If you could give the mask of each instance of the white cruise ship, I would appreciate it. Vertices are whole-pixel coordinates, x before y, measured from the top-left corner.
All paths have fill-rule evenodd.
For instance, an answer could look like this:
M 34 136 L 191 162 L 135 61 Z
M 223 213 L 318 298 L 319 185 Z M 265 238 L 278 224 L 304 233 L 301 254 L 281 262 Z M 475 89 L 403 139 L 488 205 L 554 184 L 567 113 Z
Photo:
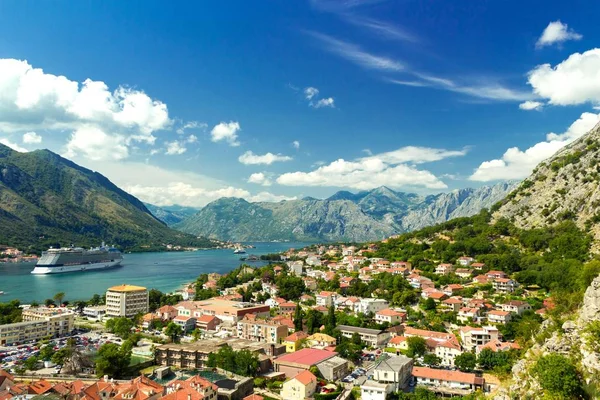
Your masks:
M 49 274 L 75 272 L 112 268 L 120 265 L 123 258 L 121 252 L 117 249 L 106 246 L 103 242 L 101 247 L 86 249 L 78 247 L 70 247 L 54 249 L 52 248 L 43 252 L 34 269 L 31 274 Z

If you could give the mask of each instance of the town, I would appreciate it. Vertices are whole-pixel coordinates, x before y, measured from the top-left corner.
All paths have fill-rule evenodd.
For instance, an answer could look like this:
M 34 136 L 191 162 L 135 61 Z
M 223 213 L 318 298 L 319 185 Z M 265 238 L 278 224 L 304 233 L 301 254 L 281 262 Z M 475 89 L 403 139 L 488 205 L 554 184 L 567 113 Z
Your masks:
M 166 398 L 253 400 L 264 399 L 344 399 L 383 400 L 409 392 L 423 391 L 445 397 L 472 396 L 494 392 L 521 352 L 523 338 L 518 332 L 524 321 L 540 323 L 554 302 L 538 285 L 523 286 L 505 272 L 489 268 L 474 257 L 460 256 L 450 263 L 440 263 L 431 271 L 422 271 L 407 262 L 375 257 L 377 243 L 362 246 L 316 245 L 275 256 L 280 260 L 258 268 L 243 265 L 226 275 L 205 274 L 179 292 L 168 295 L 130 284 L 115 286 L 90 301 L 64 305 L 64 294 L 57 295 L 55 304 L 21 306 L 22 321 L 0 325 L 0 354 L 3 370 L 0 374 L 0 399 L 21 399 L 46 393 L 77 399 Z M 86 357 L 86 353 L 95 354 L 95 363 Z

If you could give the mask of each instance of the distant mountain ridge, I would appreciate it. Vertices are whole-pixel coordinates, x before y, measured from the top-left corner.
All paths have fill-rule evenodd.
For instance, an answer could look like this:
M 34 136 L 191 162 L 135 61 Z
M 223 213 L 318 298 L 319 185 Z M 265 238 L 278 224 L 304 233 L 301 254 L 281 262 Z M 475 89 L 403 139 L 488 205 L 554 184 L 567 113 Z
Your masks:
M 294 240 L 309 241 L 352 241 L 361 242 L 381 239 L 391 235 L 417 229 L 459 217 L 474 215 L 483 208 L 488 208 L 504 198 L 515 186 L 516 182 L 505 182 L 490 186 L 486 186 L 475 189 L 461 189 L 435 195 L 423 196 L 412 193 L 398 192 L 386 187 L 355 193 L 340 191 L 326 199 L 320 200 L 311 198 L 273 203 L 269 202 L 251 203 L 239 198 L 222 198 L 210 203 L 193 216 L 173 225 L 176 229 L 193 234 L 221 240 L 244 241 Z
M 182 221 L 187 218 L 197 213 L 200 209 L 196 208 L 175 205 L 171 206 L 158 206 L 148 203 L 144 203 L 147 209 L 157 218 L 169 226 L 171 226 Z
M 0 143 L 0 244 L 14 246 L 24 250 L 37 251 L 45 250 L 50 246 L 75 244 L 84 247 L 98 245 L 103 241 L 126 250 L 160 250 L 166 244 L 213 247 L 212 241 L 197 238 L 169 228 L 150 213 L 141 201 L 119 188 L 102 175 L 82 167 L 48 150 L 39 150 L 21 154 Z

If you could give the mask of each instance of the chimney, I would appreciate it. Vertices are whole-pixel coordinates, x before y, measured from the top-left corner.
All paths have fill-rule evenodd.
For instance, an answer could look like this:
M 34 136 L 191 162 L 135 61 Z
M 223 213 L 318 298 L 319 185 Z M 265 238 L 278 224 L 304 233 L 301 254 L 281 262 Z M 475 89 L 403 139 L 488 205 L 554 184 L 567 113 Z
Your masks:
M 192 398 L 191 393 L 188 393 L 187 398 L 187 400 L 192 400 Z

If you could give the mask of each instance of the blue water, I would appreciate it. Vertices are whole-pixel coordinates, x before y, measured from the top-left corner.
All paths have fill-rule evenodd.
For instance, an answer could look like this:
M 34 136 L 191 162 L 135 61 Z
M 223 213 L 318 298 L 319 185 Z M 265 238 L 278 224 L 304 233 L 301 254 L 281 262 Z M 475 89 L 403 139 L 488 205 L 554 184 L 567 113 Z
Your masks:
M 122 266 L 114 269 L 52 275 L 30 275 L 34 265 L 30 263 L 0 264 L 0 291 L 4 291 L 5 295 L 0 295 L 0 302 L 18 298 L 23 303 L 35 301 L 41 302 L 59 292 L 65 292 L 65 299 L 70 301 L 90 299 L 95 293 L 102 294 L 111 286 L 122 284 L 133 284 L 168 292 L 178 289 L 185 283 L 194 281 L 200 274 L 213 272 L 224 273 L 236 268 L 242 263 L 238 258 L 251 254 L 260 255 L 285 251 L 291 248 L 303 248 L 307 243 L 290 242 L 286 243 L 252 243 L 257 248 L 247 250 L 249 254 L 243 255 L 234 254 L 232 249 L 214 250 L 203 250 L 192 252 L 147 253 L 125 254 Z M 257 262 L 248 264 L 254 266 L 264 265 L 264 263 Z

